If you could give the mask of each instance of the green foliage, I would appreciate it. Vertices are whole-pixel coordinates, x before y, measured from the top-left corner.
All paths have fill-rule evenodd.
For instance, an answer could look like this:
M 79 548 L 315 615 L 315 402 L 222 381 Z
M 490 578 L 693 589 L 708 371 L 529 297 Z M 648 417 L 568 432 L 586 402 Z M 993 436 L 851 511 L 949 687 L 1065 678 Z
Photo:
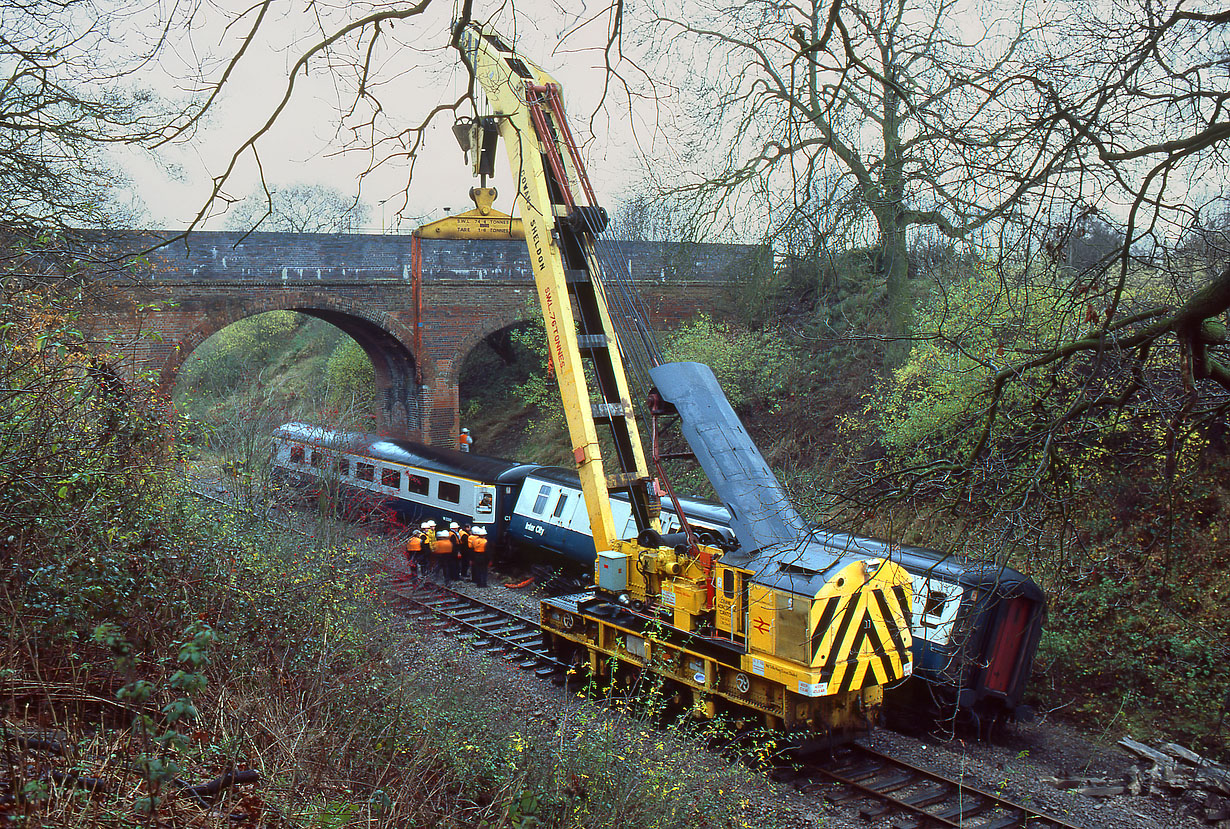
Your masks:
M 1115 728 L 1152 737 L 1166 735 L 1196 746 L 1215 756 L 1225 756 L 1226 745 L 1218 739 L 1218 727 L 1230 679 L 1230 645 L 1218 629 L 1203 624 L 1205 600 L 1223 606 L 1205 578 L 1199 588 L 1163 599 L 1151 584 L 1102 575 L 1055 598 L 1038 656 L 1039 669 L 1054 679 L 1061 697 L 1074 700 L 1072 715 L 1103 729 Z M 1055 705 L 1056 698 L 1041 701 L 1043 705 Z
M 544 463 L 571 463 L 566 421 L 559 389 L 553 371 L 549 376 L 545 333 L 541 318 L 527 310 L 528 321 L 489 337 L 486 350 L 478 349 L 466 366 L 461 382 L 461 395 L 475 401 L 476 409 L 464 422 L 477 432 L 478 452 L 502 451 L 509 456 Z M 516 422 L 518 414 L 523 421 L 519 433 L 507 439 L 502 450 L 487 439 L 500 434 L 505 421 L 511 418 Z
M 195 349 L 190 360 L 186 361 L 180 375 L 180 383 L 189 387 L 221 392 L 231 389 L 244 380 L 250 380 L 263 369 L 271 356 L 283 348 L 287 340 L 299 330 L 305 318 L 293 311 L 271 311 L 240 320 L 216 333 Z
M 905 363 L 893 373 L 892 381 L 868 399 L 867 411 L 881 429 L 884 443 L 894 452 L 933 459 L 947 452 L 969 452 L 979 435 L 968 426 L 991 401 L 991 376 L 1009 360 L 1051 348 L 1062 338 L 1077 334 L 1078 320 L 1064 294 L 1046 285 L 1032 285 L 1022 280 L 1008 285 L 992 268 L 983 266 L 935 292 L 916 320 L 919 339 Z M 999 407 L 1009 417 L 1032 404 L 1042 391 L 1029 383 L 1015 383 Z
M 732 406 L 737 409 L 768 404 L 789 393 L 792 379 L 791 355 L 783 344 L 781 334 L 773 330 L 751 331 L 701 314 L 667 336 L 663 351 L 668 361 L 691 361 L 705 364 L 712 369 Z
M 184 729 L 198 721 L 199 712 L 192 699 L 205 689 L 206 679 L 201 671 L 209 664 L 208 651 L 215 638 L 209 625 L 194 623 L 185 631 L 186 639 L 179 649 L 179 661 L 185 667 L 178 670 L 165 682 L 165 690 L 145 678 L 131 681 L 116 691 L 116 698 L 138 708 L 132 728 L 138 749 L 131 765 L 144 776 L 146 794 L 135 801 L 133 810 L 142 815 L 153 815 L 164 800 L 163 791 L 184 772 L 178 757 L 189 748 L 189 738 Z M 94 641 L 122 654 L 116 657 L 116 668 L 126 672 L 134 667 L 131 648 L 114 623 L 103 623 L 94 632 Z M 161 689 L 180 694 L 161 708 L 161 722 L 144 710 Z
M 334 406 L 352 404 L 357 400 L 367 400 L 372 397 L 375 382 L 373 365 L 367 355 L 353 339 L 345 338 L 330 355 L 326 367 L 326 376 L 328 387 L 326 402 Z
M 1204 442 L 1192 435 L 1177 449 L 1165 449 L 1171 438 L 1171 416 L 1179 398 L 1165 395 L 1140 396 L 1124 409 L 1107 404 L 1121 392 L 1133 365 L 1119 365 L 1117 356 L 1097 356 L 1100 366 L 1079 358 L 1030 363 L 1086 336 L 1093 309 L 1062 283 L 1054 283 L 1037 274 L 1006 273 L 985 263 L 938 287 L 918 315 L 917 338 L 906 362 L 865 400 L 864 417 L 879 426 L 882 441 L 893 457 L 913 463 L 940 460 L 977 461 L 973 454 L 994 455 L 997 468 L 1011 477 L 1034 473 L 1048 451 L 1052 466 L 1063 469 L 1062 475 L 1091 481 L 1105 472 L 1112 456 L 1129 441 L 1136 457 L 1174 450 L 1193 460 Z M 1158 289 L 1138 275 L 1136 284 L 1123 294 L 1122 309 L 1129 313 L 1138 302 L 1158 299 Z M 1061 422 L 1064 428 L 1047 440 L 1042 438 Z
M 154 602 L 149 593 L 150 583 L 170 574 L 175 565 L 151 554 L 161 532 L 156 504 L 166 496 L 168 458 L 163 451 L 172 431 L 165 409 L 155 396 L 152 378 L 134 378 L 123 384 L 104 361 L 88 350 L 77 327 L 74 297 L 7 291 L 3 295 L 5 324 L 0 331 L 0 530 L 6 578 L 23 604 L 21 615 L 26 628 L 55 640 L 76 638 L 93 627 L 90 618 L 121 618 L 148 610 Z M 145 497 L 128 498 L 135 490 Z
M 284 328 L 271 346 L 255 354 L 234 353 L 235 360 L 246 362 L 241 379 L 233 385 L 217 385 L 210 379 L 208 360 L 213 337 L 186 359 L 173 398 L 183 416 L 182 447 L 223 454 L 226 460 L 239 465 L 258 484 L 268 452 L 268 434 L 276 425 L 291 420 L 303 420 L 352 428 L 361 420 L 363 429 L 370 425 L 364 415 L 369 414 L 375 398 L 371 364 L 360 352 L 352 367 L 369 378 L 365 383 L 349 371 L 340 371 L 341 381 L 349 385 L 344 397 L 332 388 L 328 376 L 328 360 L 341 351 L 348 358 L 355 355 L 344 344 L 352 341 L 334 326 L 321 320 L 295 315 L 300 322 L 287 337 Z M 233 328 L 251 328 L 254 316 L 222 331 L 219 336 L 227 335 Z M 340 360 L 343 368 L 350 364 L 348 359 Z

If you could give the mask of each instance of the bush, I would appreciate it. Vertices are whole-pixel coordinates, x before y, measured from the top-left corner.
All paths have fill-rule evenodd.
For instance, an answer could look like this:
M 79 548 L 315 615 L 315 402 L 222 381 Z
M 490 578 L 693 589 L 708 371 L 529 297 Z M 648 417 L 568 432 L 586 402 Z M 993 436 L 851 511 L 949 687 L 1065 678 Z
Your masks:
M 195 349 L 180 371 L 180 383 L 186 387 L 218 393 L 230 390 L 246 379 L 251 379 L 264 369 L 272 356 L 279 352 L 300 327 L 305 318 L 296 312 L 284 310 L 267 312 L 240 320 L 216 333 Z
M 1223 636 L 1208 627 L 1220 617 L 1220 608 L 1202 608 L 1202 595 L 1219 606 L 1218 590 L 1201 589 L 1163 600 L 1153 591 L 1154 584 L 1140 584 L 1128 579 L 1099 576 L 1086 585 L 1053 597 L 1049 623 L 1038 652 L 1038 668 L 1052 683 L 1046 698 L 1039 701 L 1046 708 L 1065 700 L 1074 700 L 1073 709 L 1064 713 L 1102 729 L 1178 740 L 1225 759 L 1228 749 L 1218 733 L 1230 689 L 1230 645 Z
M 757 405 L 771 405 L 775 399 L 788 394 L 791 383 L 791 355 L 783 344 L 781 335 L 773 330 L 750 331 L 701 314 L 668 335 L 663 349 L 666 360 L 674 362 L 689 361 L 703 363 L 712 369 L 733 408 L 739 409 Z
M 340 343 L 329 357 L 326 367 L 327 388 L 326 403 L 335 406 L 353 405 L 357 401 L 366 401 L 372 399 L 375 383 L 374 368 L 370 359 L 357 342 L 347 337 Z

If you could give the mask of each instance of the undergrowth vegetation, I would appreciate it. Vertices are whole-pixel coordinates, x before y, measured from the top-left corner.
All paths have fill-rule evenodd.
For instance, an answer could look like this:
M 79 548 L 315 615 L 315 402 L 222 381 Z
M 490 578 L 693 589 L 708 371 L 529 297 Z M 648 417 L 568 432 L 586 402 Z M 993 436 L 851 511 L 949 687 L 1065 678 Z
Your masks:
M 1205 420 L 1189 385 L 1168 367 L 1173 355 L 1162 347 L 1137 355 L 1108 348 L 1091 363 L 1074 358 L 1051 365 L 1038 359 L 1082 337 L 1096 311 L 1081 297 L 1034 274 L 970 261 L 936 287 L 918 311 L 918 338 L 906 360 L 863 396 L 862 405 L 843 419 L 846 443 L 876 436 L 885 451 L 874 457 L 875 473 L 846 479 L 874 507 L 875 526 L 887 536 L 1001 561 L 1033 576 L 1050 595 L 1050 611 L 1032 692 L 1040 709 L 1107 731 L 1176 738 L 1216 756 L 1228 756 L 1226 720 L 1230 703 L 1230 646 L 1223 635 L 1230 563 L 1224 544 L 1230 501 L 1225 482 L 1228 446 L 1215 392 Z M 1165 303 L 1177 289 L 1141 269 L 1121 294 L 1124 315 Z M 1008 377 L 1002 366 L 1026 365 Z
M 232 420 L 234 413 L 250 414 L 253 407 L 253 391 L 260 406 L 281 410 L 290 416 L 307 417 L 331 410 L 375 411 L 374 367 L 355 341 L 332 325 L 291 311 L 271 311 L 234 322 L 209 338 L 190 353 L 178 375 L 174 399 L 179 410 L 205 425 Z
M 307 538 L 194 498 L 186 488 L 175 422 L 148 382 L 130 381 L 123 390 L 85 348 L 70 296 L 9 290 L 6 294 L 0 365 L 5 393 L 0 399 L 0 537 L 8 624 L 0 669 L 0 786 L 5 796 L 0 811 L 13 825 L 450 826 L 668 826 L 704 819 L 714 826 L 737 825 L 736 806 L 716 794 L 729 767 L 693 771 L 668 762 L 656 740 L 621 730 L 580 700 L 567 718 L 524 731 L 534 717 L 511 718 L 501 697 L 475 693 L 479 679 L 463 680 L 435 644 L 419 639 L 386 604 L 375 574 L 388 542 L 378 539 L 367 547 L 321 532 Z

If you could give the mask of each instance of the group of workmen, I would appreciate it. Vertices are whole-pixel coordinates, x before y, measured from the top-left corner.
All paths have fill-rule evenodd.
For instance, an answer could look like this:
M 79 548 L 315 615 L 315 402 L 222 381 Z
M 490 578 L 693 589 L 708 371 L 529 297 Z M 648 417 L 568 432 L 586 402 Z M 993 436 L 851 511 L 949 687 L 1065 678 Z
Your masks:
M 412 574 L 418 573 L 424 576 L 435 572 L 445 584 L 464 578 L 471 578 L 476 586 L 486 589 L 490 560 L 485 529 L 480 526 L 462 527 L 456 522 L 451 522 L 447 528 L 437 529 L 437 522 L 428 519 L 412 532 L 405 545 L 405 555 Z

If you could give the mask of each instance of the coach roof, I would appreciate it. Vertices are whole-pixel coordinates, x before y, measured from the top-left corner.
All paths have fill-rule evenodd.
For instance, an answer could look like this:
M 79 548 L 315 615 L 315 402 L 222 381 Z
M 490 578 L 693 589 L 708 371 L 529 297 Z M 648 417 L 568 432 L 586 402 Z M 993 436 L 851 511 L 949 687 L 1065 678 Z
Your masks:
M 330 451 L 363 456 L 395 464 L 404 465 L 439 473 L 474 479 L 488 483 L 506 483 L 516 481 L 538 468 L 537 465 L 429 446 L 410 441 L 364 433 L 331 430 L 309 424 L 296 422 L 282 425 L 273 432 L 275 437 L 320 447 Z

